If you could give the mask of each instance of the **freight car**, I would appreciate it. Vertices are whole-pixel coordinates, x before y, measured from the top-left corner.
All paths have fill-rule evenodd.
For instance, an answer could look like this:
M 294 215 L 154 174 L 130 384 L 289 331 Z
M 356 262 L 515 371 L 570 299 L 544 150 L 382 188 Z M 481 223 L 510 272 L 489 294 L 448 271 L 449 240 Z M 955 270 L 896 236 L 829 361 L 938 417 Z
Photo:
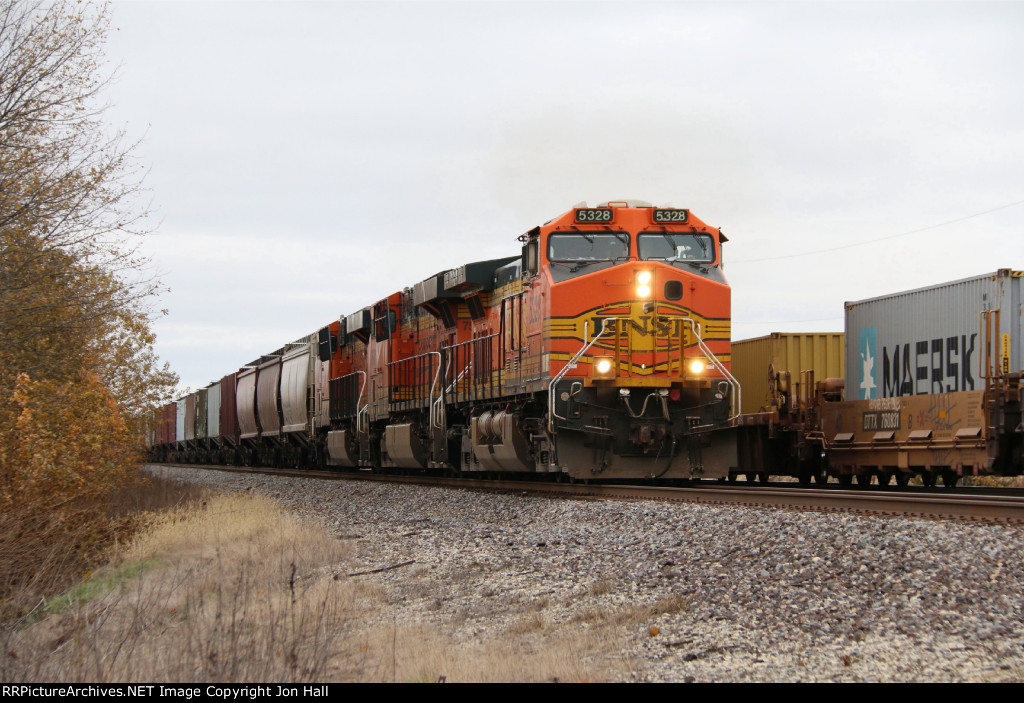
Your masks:
M 584 203 L 520 236 L 521 252 L 507 258 L 470 263 L 432 275 L 254 361 L 219 383 L 178 401 L 176 434 L 162 433 L 154 455 L 172 461 L 222 461 L 275 466 L 312 465 L 346 468 L 529 473 L 576 479 L 725 477 L 737 461 L 734 420 L 739 413 L 740 389 L 730 371 L 730 289 L 722 270 L 722 233 L 682 208 L 655 207 L 643 201 L 613 201 L 589 207 Z M 234 425 L 223 415 L 231 397 L 234 403 Z
M 766 477 L 772 474 L 796 475 L 805 483 L 834 476 L 841 484 L 907 484 L 915 474 L 928 486 L 940 480 L 951 487 L 964 475 L 1021 475 L 1024 450 L 1021 395 L 1024 337 L 1022 326 L 1022 284 L 1024 272 L 1002 269 L 993 273 L 871 299 L 846 303 L 845 364 L 837 360 L 834 352 L 814 355 L 733 355 L 736 376 L 763 379 L 760 412 L 748 412 L 740 418 L 740 464 L 731 476 Z M 806 346 L 816 335 L 790 335 Z M 738 342 L 733 348 L 743 350 L 751 343 Z

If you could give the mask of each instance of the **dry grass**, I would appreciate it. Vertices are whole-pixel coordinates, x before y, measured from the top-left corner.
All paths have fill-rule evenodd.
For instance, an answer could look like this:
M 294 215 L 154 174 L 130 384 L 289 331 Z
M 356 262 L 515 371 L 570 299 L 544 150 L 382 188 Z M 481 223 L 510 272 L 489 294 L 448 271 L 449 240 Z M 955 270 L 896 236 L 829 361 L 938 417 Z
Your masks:
M 0 620 L 12 618 L 46 606 L 50 599 L 70 588 L 92 569 L 108 560 L 112 546 L 131 537 L 140 525 L 138 518 L 140 511 L 186 505 L 202 499 L 205 493 L 193 485 L 156 478 L 147 478 L 137 474 L 132 476 L 111 495 L 73 504 L 9 504 L 0 509 L 0 609 Z
M 992 487 L 1015 488 L 1024 487 L 1024 476 L 964 476 L 960 483 L 965 486 L 979 486 Z
M 525 602 L 511 627 L 490 629 L 467 637 L 465 614 L 456 613 L 431 625 L 397 620 L 390 593 L 374 578 L 351 578 L 350 548 L 315 525 L 302 523 L 265 498 L 249 494 L 208 496 L 200 502 L 150 517 L 136 537 L 122 548 L 116 559 L 37 613 L 41 619 L 7 631 L 0 649 L 0 681 L 134 682 L 381 681 L 600 681 L 622 665 L 606 658 L 605 651 L 618 649 L 619 637 L 610 642 L 607 631 L 554 622 L 545 612 L 549 599 Z M 410 571 L 411 578 L 424 579 L 424 570 Z
M 471 642 L 454 642 L 449 635 L 424 626 L 402 627 L 400 623 L 392 627 L 383 627 L 371 633 L 364 643 L 368 662 L 376 662 L 376 670 L 367 670 L 368 677 L 358 680 L 409 682 L 575 682 L 604 680 L 611 672 L 622 668 L 617 662 L 607 660 L 605 653 L 610 649 L 617 651 L 621 642 L 610 642 L 599 635 L 573 629 L 553 629 L 546 623 L 543 630 L 514 634 L 506 630 L 484 635 Z
M 350 617 L 347 611 L 360 596 L 318 570 L 347 556 L 343 545 L 319 530 L 310 529 L 281 512 L 271 501 L 250 495 L 213 496 L 196 508 L 182 508 L 154 516 L 118 560 L 57 601 L 60 606 L 41 622 L 11 633 L 4 650 L 19 653 L 0 662 L 0 679 L 123 682 L 182 681 L 305 681 L 323 678 Z

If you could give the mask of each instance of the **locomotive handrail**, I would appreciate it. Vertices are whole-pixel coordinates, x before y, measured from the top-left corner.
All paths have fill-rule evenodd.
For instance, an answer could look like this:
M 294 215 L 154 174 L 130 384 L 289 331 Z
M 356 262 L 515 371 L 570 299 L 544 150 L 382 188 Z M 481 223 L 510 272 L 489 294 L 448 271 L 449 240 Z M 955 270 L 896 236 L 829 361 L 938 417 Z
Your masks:
M 437 356 L 437 365 L 431 385 L 428 392 L 427 407 L 431 408 L 433 404 L 433 396 L 440 374 L 442 363 L 441 352 L 440 351 L 429 352 L 387 363 L 387 367 L 394 367 L 400 365 L 405 365 L 430 356 Z
M 726 377 L 726 381 L 735 392 L 731 393 L 730 421 L 734 420 L 739 414 L 741 394 L 741 388 L 739 383 L 731 373 L 725 368 L 717 357 L 707 346 L 700 334 L 699 325 L 693 318 L 685 316 L 678 318 L 690 323 L 692 329 L 699 348 L 716 367 Z M 555 386 L 590 348 L 607 330 L 609 321 L 629 318 L 609 317 L 603 318 L 601 331 L 588 343 L 581 348 L 549 383 L 548 390 L 549 417 L 548 422 L 548 429 L 552 434 L 556 433 L 554 425 L 555 419 L 563 420 L 567 419 L 555 413 Z M 584 321 L 584 340 L 587 336 L 589 321 Z
M 365 414 L 365 410 L 370 406 L 359 407 L 365 391 L 366 381 L 366 372 L 359 370 L 338 378 L 339 381 L 349 376 L 360 375 L 362 376 L 362 382 L 360 386 L 360 391 L 356 403 L 356 427 L 357 435 L 361 430 L 361 417 Z
M 607 330 L 608 321 L 628 318 L 609 317 L 602 320 L 602 327 L 592 340 L 584 345 L 563 367 L 549 383 L 548 388 L 548 402 L 549 406 L 548 429 L 552 434 L 556 434 L 555 419 L 566 420 L 555 412 L 555 395 L 554 390 L 555 386 L 581 358 Z M 588 333 L 589 321 L 584 321 L 583 337 L 585 341 Z
M 715 366 L 726 378 L 728 383 L 735 389 L 735 393 L 732 393 L 732 405 L 730 421 L 734 420 L 739 416 L 741 405 L 740 401 L 741 397 L 741 386 L 729 370 L 725 368 L 719 360 L 708 347 L 700 335 L 698 323 L 692 318 L 688 317 L 681 317 L 682 320 L 690 322 L 692 328 L 699 348 L 707 357 L 714 362 Z
M 466 348 L 473 352 L 467 355 L 466 363 L 458 374 L 444 390 L 446 394 L 454 391 L 457 397 L 456 402 L 460 393 L 457 389 L 457 385 L 475 368 L 476 353 L 478 349 L 488 350 L 481 368 L 489 373 L 490 364 L 489 341 L 498 337 L 500 333 L 493 333 L 462 342 L 443 347 L 441 351 L 451 355 L 457 363 L 459 348 Z M 472 393 L 475 399 L 483 383 L 483 379 L 471 379 L 472 387 L 468 392 Z M 493 389 L 493 382 L 487 382 L 488 387 Z

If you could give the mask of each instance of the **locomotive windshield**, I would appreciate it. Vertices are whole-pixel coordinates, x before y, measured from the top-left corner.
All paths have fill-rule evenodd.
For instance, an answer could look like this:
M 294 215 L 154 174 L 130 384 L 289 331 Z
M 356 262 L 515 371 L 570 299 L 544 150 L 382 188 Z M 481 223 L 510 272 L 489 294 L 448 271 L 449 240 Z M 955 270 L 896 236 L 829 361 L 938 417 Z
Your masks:
M 610 261 L 629 258 L 629 235 L 624 232 L 581 232 L 557 233 L 550 236 L 548 242 L 548 257 L 550 261 L 568 263 Z
M 638 238 L 639 259 L 644 260 L 663 260 L 670 263 L 682 262 L 707 263 L 713 262 L 715 258 L 714 242 L 708 234 L 688 233 L 674 233 L 662 232 L 640 234 Z
M 603 231 L 597 232 L 581 231 L 550 234 L 548 241 L 548 259 L 554 266 L 550 269 L 553 280 L 557 282 L 610 267 L 630 257 L 630 236 L 625 232 L 615 232 Z

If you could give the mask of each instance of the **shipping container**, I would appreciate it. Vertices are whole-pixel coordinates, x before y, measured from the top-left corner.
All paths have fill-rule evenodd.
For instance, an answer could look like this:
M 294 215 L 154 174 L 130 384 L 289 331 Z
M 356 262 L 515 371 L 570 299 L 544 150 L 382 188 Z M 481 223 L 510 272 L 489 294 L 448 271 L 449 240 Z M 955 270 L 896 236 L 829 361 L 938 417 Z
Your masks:
M 767 408 L 769 400 L 769 367 L 775 372 L 788 371 L 793 384 L 799 383 L 801 371 L 813 370 L 815 381 L 821 381 L 829 377 L 844 378 L 844 335 L 840 332 L 827 333 L 773 333 L 766 336 L 731 342 L 731 372 L 740 383 L 741 393 L 741 414 L 751 414 Z M 809 389 L 800 392 L 809 394 Z
M 984 388 L 985 367 L 992 373 L 1004 373 L 1022 370 L 1022 309 L 1021 288 L 1024 272 L 1002 269 L 993 273 L 870 299 L 846 303 L 846 377 L 845 396 L 847 400 L 869 399 L 980 390 Z

